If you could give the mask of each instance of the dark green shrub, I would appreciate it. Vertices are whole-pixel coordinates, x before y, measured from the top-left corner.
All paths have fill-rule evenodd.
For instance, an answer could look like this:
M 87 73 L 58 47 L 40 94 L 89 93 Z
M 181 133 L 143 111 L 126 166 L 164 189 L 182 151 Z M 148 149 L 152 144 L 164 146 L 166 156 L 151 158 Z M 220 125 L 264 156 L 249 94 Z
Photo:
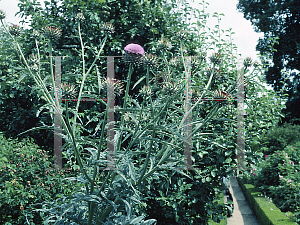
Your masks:
M 2 134 L 0 134 L 0 224 L 24 224 L 28 221 L 32 224 L 42 224 L 43 218 L 36 212 L 33 210 L 42 207 L 37 203 L 41 203 L 45 201 L 51 201 L 64 195 L 68 196 L 72 193 L 73 189 L 77 186 L 68 181 L 64 180 L 66 172 L 63 170 L 55 170 L 50 167 L 54 164 L 45 151 L 41 150 L 28 138 L 21 142 L 10 139 L 6 140 Z
M 195 224 L 206 224 L 211 217 L 215 221 L 220 222 L 220 220 L 224 219 L 226 209 L 224 204 L 220 204 L 216 201 L 219 197 L 219 191 L 213 191 L 215 186 L 208 182 L 203 182 L 196 176 L 191 173 L 190 175 L 196 179 L 192 180 L 180 174 L 172 172 L 174 173 L 170 175 L 170 180 L 161 178 L 162 179 L 153 179 L 151 187 L 144 196 L 146 196 L 146 204 L 147 202 L 146 212 L 149 218 L 153 218 L 157 219 L 157 225 L 173 225 L 178 224 L 182 225 Z
M 285 123 L 281 126 L 275 127 L 268 132 L 264 137 L 260 147 L 262 149 L 263 153 L 267 155 L 270 154 L 274 153 L 275 151 L 279 151 L 284 149 L 287 145 L 292 145 L 299 141 L 300 139 L 300 125 L 294 125 L 287 123 Z

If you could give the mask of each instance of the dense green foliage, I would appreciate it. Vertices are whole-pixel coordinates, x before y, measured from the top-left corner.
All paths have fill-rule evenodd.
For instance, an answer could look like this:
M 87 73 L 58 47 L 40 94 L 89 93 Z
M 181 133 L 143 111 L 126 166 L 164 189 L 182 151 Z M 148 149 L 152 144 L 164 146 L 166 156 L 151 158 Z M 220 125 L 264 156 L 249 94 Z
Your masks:
M 80 185 L 64 179 L 70 176 L 70 171 L 74 175 L 77 173 L 73 170 L 63 171 L 52 169 L 53 161 L 47 154 L 46 152 L 42 150 L 28 138 L 20 142 L 11 139 L 7 139 L 0 133 L 0 224 L 7 224 L 17 225 L 22 224 L 42 224 L 43 220 L 38 212 L 33 210 L 42 208 L 42 203 L 52 201 L 63 196 L 69 196 L 75 189 L 80 187 Z
M 292 217 L 295 222 L 300 222 L 300 207 L 299 203 L 300 195 L 300 156 L 299 158 L 300 150 L 300 142 L 296 142 L 296 143 L 292 145 L 288 144 L 283 150 L 278 150 L 274 151 L 270 154 L 265 155 L 263 160 L 252 170 L 244 175 L 245 182 L 249 183 L 254 184 L 256 188 L 266 196 L 283 212 L 289 212 L 290 217 Z
M 300 138 L 300 126 L 298 125 L 294 125 L 287 123 L 285 123 L 281 126 L 276 126 L 269 130 L 262 138 L 262 139 L 261 143 L 257 149 L 258 151 L 263 152 L 265 156 L 266 155 L 272 154 L 277 151 L 280 151 L 286 148 L 286 146 L 290 145 L 292 146 L 299 142 Z
M 299 109 L 300 95 L 299 75 L 300 65 L 300 38 L 298 34 L 300 27 L 299 19 L 300 13 L 300 6 L 299 1 L 294 0 L 290 1 L 274 0 L 264 0 L 260 1 L 252 0 L 239 0 L 238 9 L 244 13 L 244 17 L 252 22 L 256 29 L 256 30 L 264 33 L 264 38 L 260 39 L 257 48 L 262 54 L 272 55 L 272 63 L 269 67 L 265 75 L 267 82 L 273 86 L 277 91 L 283 86 L 282 81 L 286 82 L 287 84 L 286 92 L 288 93 L 288 100 L 286 104 L 287 108 L 284 112 L 285 112 L 286 117 L 284 121 L 299 124 L 300 113 Z M 274 46 L 277 51 L 270 52 L 269 47 L 271 39 L 279 36 L 279 42 Z M 289 79 L 287 81 L 283 78 L 287 71 Z
M 38 117 L 36 115 L 39 109 L 45 102 L 39 96 L 37 90 L 33 88 L 34 84 L 32 80 L 27 78 L 24 70 L 24 66 L 19 62 L 20 58 L 16 50 L 16 46 L 14 45 L 12 40 L 1 26 L 0 33 L 0 41 L 1 45 L 0 52 L 0 90 L 1 88 L 0 97 L 0 123 L 1 125 L 0 130 L 4 133 L 6 137 L 16 138 L 19 133 L 27 131 L 32 128 L 41 126 L 45 123 L 51 125 L 50 116 L 45 114 Z M 17 137 L 21 139 L 30 135 L 38 145 L 48 147 L 47 149 L 53 149 L 53 135 L 51 126 L 49 131 L 41 130 L 24 134 Z M 22 41 L 26 42 L 23 38 Z
M 233 100 L 237 96 L 236 89 L 239 68 L 231 37 L 233 33 L 231 29 L 225 31 L 220 29 L 222 14 L 213 13 L 219 24 L 212 29 L 206 29 L 206 19 L 209 15 L 205 11 L 205 2 L 199 2 L 203 10 L 194 10 L 184 1 L 171 3 L 146 1 L 62 1 L 62 5 L 57 5 L 57 1 L 46 2 L 46 10 L 42 9 L 36 1 L 21 0 L 20 6 L 20 14 L 30 16 L 30 29 L 26 29 L 22 34 L 8 37 L 18 49 L 18 59 L 12 68 L 21 67 L 19 73 L 12 72 L 3 74 L 7 77 L 12 75 L 32 82 L 41 105 L 38 116 L 44 114 L 52 116 L 54 111 L 62 114 L 63 137 L 65 142 L 64 151 L 70 166 L 80 167 L 80 174 L 69 179 L 83 184 L 83 188 L 73 193 L 71 197 L 63 195 L 62 200 L 48 201 L 41 210 L 44 220 L 53 223 L 94 224 L 153 224 L 156 219 L 158 224 L 164 224 L 168 221 L 173 224 L 206 224 L 211 217 L 215 222 L 223 219 L 226 206 L 216 202 L 225 185 L 221 182 L 222 177 L 233 173 L 232 167 L 236 167 L 236 104 L 232 104 Z M 106 62 L 98 57 L 112 54 L 121 55 L 123 47 L 130 42 L 142 44 L 147 53 L 155 54 L 157 63 L 151 66 L 145 62 L 139 67 L 116 60 L 116 77 L 126 84 L 126 90 L 116 99 L 114 128 L 115 136 L 114 156 L 115 160 L 115 170 L 103 170 L 108 164 L 109 157 L 106 137 L 108 105 L 104 102 L 90 103 L 73 102 L 61 104 L 53 100 L 55 86 L 52 55 L 69 55 L 63 59 L 62 81 L 74 86 L 76 90 L 67 94 L 76 98 L 87 97 L 100 99 L 106 97 L 106 90 L 109 83 L 105 83 L 106 71 Z M 248 165 L 257 162 L 260 156 L 255 151 L 255 144 L 267 130 L 278 122 L 281 108 L 275 92 L 265 90 L 261 76 L 264 67 L 257 62 L 254 66 L 250 63 L 244 71 L 247 84 L 247 117 L 245 121 L 247 138 L 245 159 Z M 186 110 L 188 88 L 185 83 L 188 79 L 189 69 L 191 69 L 191 87 L 193 99 L 190 112 Z M 191 147 L 193 170 L 186 170 L 184 156 L 187 143 Z M 187 14 L 194 14 L 198 21 L 188 29 L 188 20 L 184 21 Z M 113 23 L 115 29 L 114 33 L 107 29 L 105 22 Z M 188 116 L 192 124 L 189 136 L 187 130 Z M 195 55 L 191 60 L 191 68 L 186 56 Z M 32 53 L 38 55 L 34 60 L 28 56 Z M 66 44 L 79 45 L 70 49 Z M 202 101 L 204 98 L 218 101 Z M 211 50 L 211 55 L 205 55 Z

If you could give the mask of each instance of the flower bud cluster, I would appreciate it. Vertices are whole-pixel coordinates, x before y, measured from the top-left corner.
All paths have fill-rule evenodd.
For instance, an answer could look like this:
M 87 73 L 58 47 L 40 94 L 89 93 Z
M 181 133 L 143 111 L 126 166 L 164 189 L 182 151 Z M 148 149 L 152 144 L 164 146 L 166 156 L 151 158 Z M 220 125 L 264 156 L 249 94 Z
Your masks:
M 51 26 L 46 26 L 44 29 L 44 36 L 49 39 L 52 40 L 58 40 L 62 35 L 62 30 L 58 28 Z
M 4 11 L 0 10 L 0 20 L 1 20 L 5 19 L 6 15 L 5 15 Z
M 106 33 L 111 34 L 115 32 L 114 29 L 114 25 L 113 27 L 112 23 L 105 23 L 101 25 L 101 29 Z
M 213 63 L 214 65 L 218 65 L 221 64 L 222 60 L 222 57 L 220 53 L 213 53 L 209 58 L 212 64 Z
M 19 36 L 21 33 L 21 28 L 17 25 L 13 25 L 9 27 L 9 32 L 10 32 L 12 36 Z

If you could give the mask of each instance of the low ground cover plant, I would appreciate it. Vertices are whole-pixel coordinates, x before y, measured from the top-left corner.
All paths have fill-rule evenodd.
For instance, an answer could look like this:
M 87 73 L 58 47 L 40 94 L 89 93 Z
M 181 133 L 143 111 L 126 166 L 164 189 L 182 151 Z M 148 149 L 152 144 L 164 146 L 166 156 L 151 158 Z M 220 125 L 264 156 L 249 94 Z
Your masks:
M 77 172 L 71 169 L 67 170 L 57 170 L 53 168 L 53 161 L 46 151 L 39 149 L 37 145 L 33 143 L 33 139 L 27 138 L 20 142 L 10 139 L 6 139 L 2 133 L 0 135 L 0 224 L 11 224 L 15 225 L 20 224 L 41 224 L 44 220 L 36 209 L 41 209 L 44 202 L 52 201 L 63 196 L 69 196 L 76 188 L 80 188 L 80 184 L 65 180 L 65 178 L 70 176 L 70 174 L 76 174 Z

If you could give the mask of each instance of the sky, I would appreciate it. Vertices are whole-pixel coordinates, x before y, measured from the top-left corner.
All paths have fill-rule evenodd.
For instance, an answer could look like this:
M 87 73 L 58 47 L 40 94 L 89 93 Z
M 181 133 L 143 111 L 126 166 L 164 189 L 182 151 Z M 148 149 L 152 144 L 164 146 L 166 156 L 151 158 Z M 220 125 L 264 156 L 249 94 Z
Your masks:
M 233 41 L 238 47 L 238 53 L 242 54 L 242 58 L 249 57 L 256 59 L 256 54 L 255 47 L 259 37 L 262 37 L 262 33 L 256 33 L 250 22 L 243 18 L 243 14 L 237 11 L 236 6 L 238 4 L 238 0 L 207 0 L 209 5 L 206 11 L 212 15 L 214 12 L 223 13 L 225 14 L 221 21 L 220 28 L 226 30 L 230 28 L 236 33 L 233 36 Z M 18 0 L 0 0 L 0 9 L 4 11 L 7 17 L 6 22 L 17 24 L 20 20 L 20 18 L 14 16 L 18 9 Z M 213 27 L 217 22 L 217 18 L 210 18 L 208 21 L 208 26 Z M 198 8 L 200 7 L 195 3 L 192 5 Z M 193 1 L 197 3 L 197 0 Z

